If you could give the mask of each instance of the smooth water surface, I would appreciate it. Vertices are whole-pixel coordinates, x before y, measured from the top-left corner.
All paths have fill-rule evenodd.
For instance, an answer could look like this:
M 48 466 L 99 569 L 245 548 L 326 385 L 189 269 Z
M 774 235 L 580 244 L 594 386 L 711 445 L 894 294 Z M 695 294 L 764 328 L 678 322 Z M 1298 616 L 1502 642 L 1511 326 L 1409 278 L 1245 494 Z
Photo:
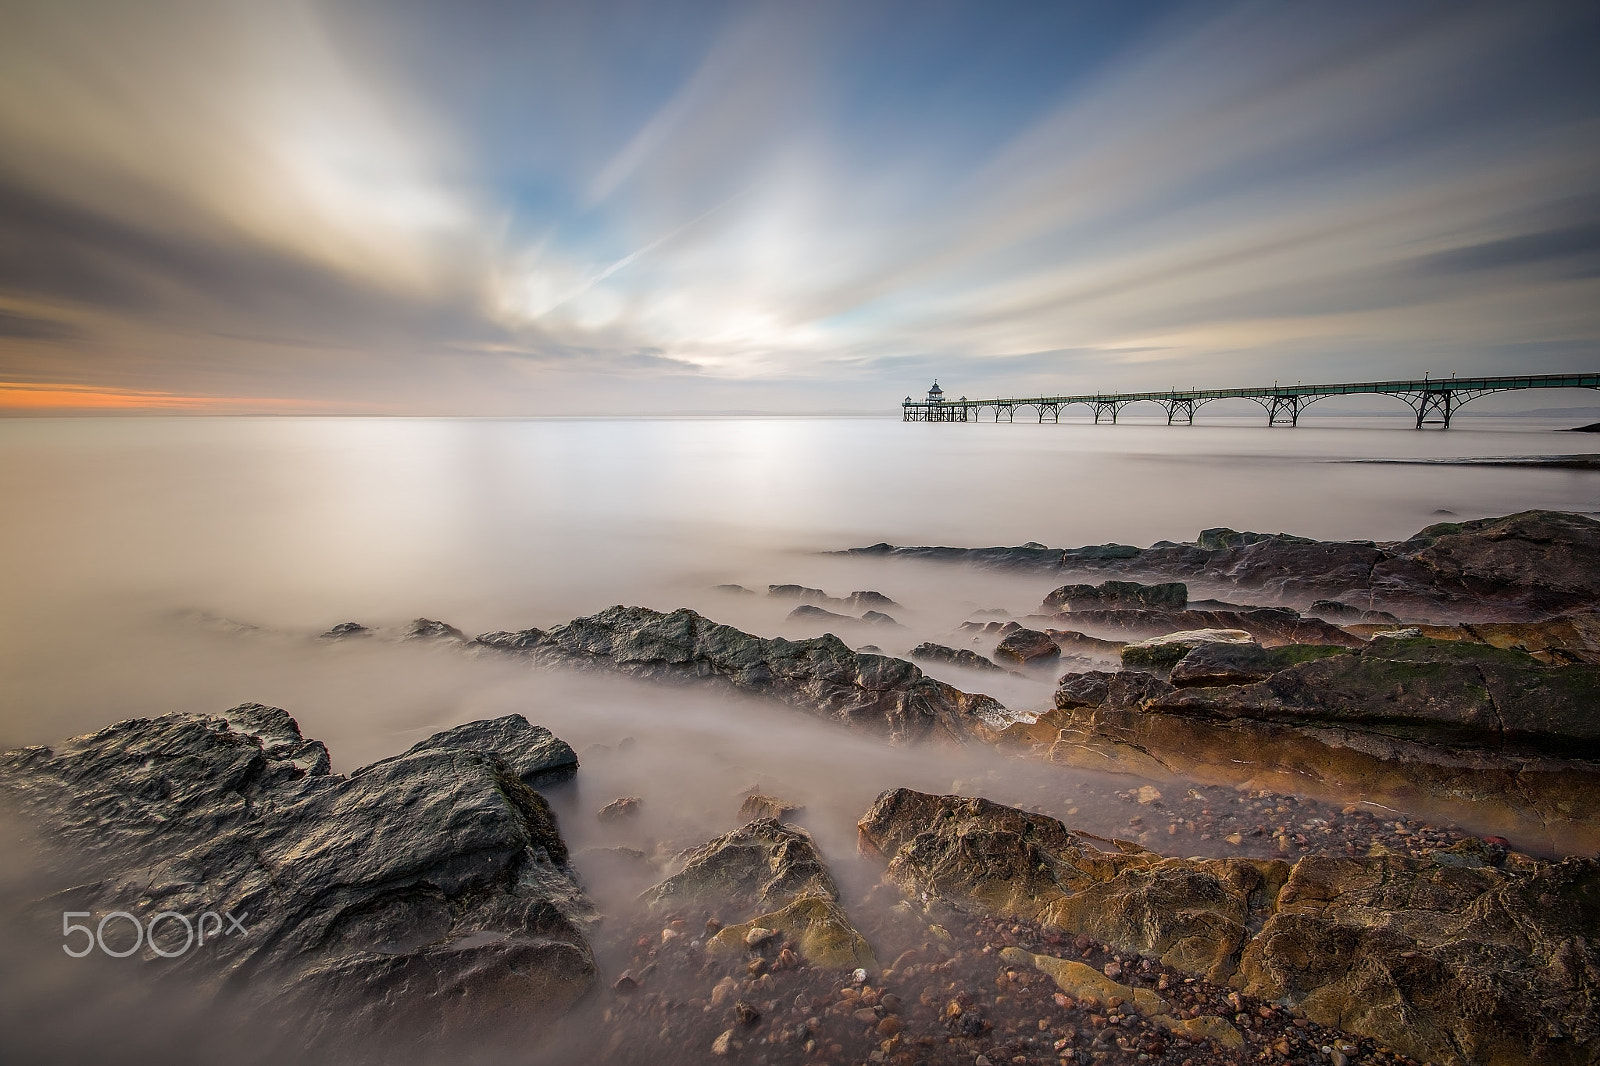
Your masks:
M 200 418 L 0 421 L 0 747 L 49 742 L 140 714 L 217 711 L 246 700 L 284 706 L 332 750 L 336 769 L 348 770 L 460 721 L 518 711 L 574 743 L 585 767 L 559 805 L 575 843 L 687 843 L 734 826 L 738 794 L 754 784 L 809 806 L 809 823 L 834 855 L 849 849 L 851 824 L 880 789 L 903 784 L 939 790 L 980 779 L 991 798 L 1071 804 L 1069 770 L 999 770 L 993 755 L 897 750 L 762 702 L 468 657 L 456 649 L 385 640 L 330 643 L 315 636 L 340 620 L 394 627 L 420 615 L 449 622 L 468 632 L 549 625 L 617 603 L 693 608 L 756 633 L 803 636 L 820 630 L 784 621 L 792 602 L 711 591 L 714 584 L 802 583 L 838 595 L 869 588 L 893 597 L 900 628 L 840 632 L 847 642 L 901 653 L 923 639 L 956 642 L 955 627 L 981 609 L 1029 612 L 1052 586 L 1051 578 L 884 560 L 825 558 L 818 551 L 875 543 L 990 545 L 1039 541 L 1053 546 L 1188 539 L 1211 525 L 1325 538 L 1399 539 L 1449 514 L 1469 518 L 1538 507 L 1587 511 L 1600 507 L 1600 472 L 1350 463 L 1351 459 L 1528 455 L 1581 451 L 1590 438 L 1524 419 L 1484 419 L 1444 432 L 1411 430 L 1402 419 L 1331 419 L 1290 430 L 1247 425 L 934 425 L 863 419 L 465 420 Z M 932 669 L 931 673 L 1024 710 L 1048 706 L 1051 681 Z M 638 825 L 603 831 L 589 812 L 624 792 L 646 800 Z

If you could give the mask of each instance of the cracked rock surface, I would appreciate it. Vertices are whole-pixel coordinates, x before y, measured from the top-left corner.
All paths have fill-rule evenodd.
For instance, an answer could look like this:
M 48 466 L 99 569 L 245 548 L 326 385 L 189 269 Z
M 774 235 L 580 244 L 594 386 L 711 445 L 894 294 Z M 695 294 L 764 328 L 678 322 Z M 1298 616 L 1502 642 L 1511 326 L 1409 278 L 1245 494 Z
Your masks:
M 655 680 L 715 682 L 743 692 L 775 698 L 815 715 L 881 734 L 896 742 L 942 739 L 959 742 L 989 735 L 1012 720 L 1005 708 L 990 696 L 967 693 L 929 677 L 910 662 L 885 655 L 855 652 L 832 634 L 801 640 L 759 637 L 710 620 L 686 607 L 666 614 L 641 607 L 616 606 L 553 628 L 485 634 L 477 639 L 477 647 L 528 656 L 536 661 L 572 666 L 591 666 Z
M 1053 573 L 1074 571 L 1142 578 L 1208 582 L 1251 591 L 1279 603 L 1302 607 L 1323 598 L 1422 618 L 1446 613 L 1457 619 L 1500 622 L 1529 620 L 1592 606 L 1600 597 L 1600 521 L 1583 515 L 1537 510 L 1494 518 L 1431 525 L 1402 542 L 1327 542 L 1283 534 L 1263 534 L 1218 528 L 1202 531 L 1193 543 L 1162 542 L 1147 548 L 1114 544 L 1060 550 L 1033 544 L 1015 548 L 906 547 L 883 544 L 849 550 L 843 554 L 937 559 L 986 567 Z
M 593 984 L 597 967 L 585 935 L 594 911 L 567 864 L 566 849 L 549 806 L 497 752 L 447 744 L 448 734 L 346 776 L 331 773 L 324 745 L 303 739 L 294 720 L 282 710 L 249 703 L 215 716 L 184 714 L 131 720 L 52 746 L 0 753 L 0 803 L 52 842 L 68 886 L 38 904 L 45 911 L 127 912 L 142 922 L 165 910 L 191 915 L 211 910 L 240 916 L 248 931 L 162 961 L 145 945 L 144 956 L 217 996 L 226 990 L 266 1007 L 290 1009 L 298 1021 L 293 1041 L 326 1050 L 358 1046 L 364 1035 L 411 1026 L 434 1037 L 485 1023 L 504 1010 L 547 1015 L 563 1012 Z
M 1369 1035 L 1412 1056 L 1445 1065 L 1600 1062 L 1600 958 L 1592 934 L 1600 925 L 1600 862 L 1589 858 L 1542 863 L 1470 840 L 1423 856 L 1306 857 L 1292 865 L 1276 860 L 1202 860 L 1167 858 L 1123 841 L 1095 843 L 1054 819 L 978 799 L 929 795 L 901 788 L 882 794 L 859 824 L 863 847 L 888 859 L 887 874 L 910 900 L 927 909 L 1036 920 L 1044 929 L 1079 934 L 1304 1010 L 1313 1021 Z

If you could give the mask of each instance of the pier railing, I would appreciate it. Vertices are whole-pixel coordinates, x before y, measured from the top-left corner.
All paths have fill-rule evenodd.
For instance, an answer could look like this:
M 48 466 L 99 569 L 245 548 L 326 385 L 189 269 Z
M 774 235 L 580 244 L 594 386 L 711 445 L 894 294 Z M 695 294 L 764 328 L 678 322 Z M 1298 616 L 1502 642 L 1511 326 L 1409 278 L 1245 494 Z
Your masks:
M 1262 405 L 1269 426 L 1297 425 L 1299 414 L 1314 401 L 1331 396 L 1371 394 L 1393 396 L 1405 402 L 1415 413 L 1417 429 L 1431 424 L 1449 428 L 1453 414 L 1461 405 L 1481 396 L 1499 392 L 1532 389 L 1567 388 L 1600 389 L 1600 374 L 1522 375 L 1309 385 L 1301 384 L 1247 388 L 976 399 L 904 401 L 903 420 L 910 422 L 980 422 L 986 410 L 992 410 L 994 422 L 1014 422 L 1018 409 L 1036 408 L 1038 422 L 1058 422 L 1062 408 L 1080 404 L 1090 407 L 1096 424 L 1104 420 L 1115 424 L 1121 410 L 1132 403 L 1153 402 L 1166 410 L 1168 424 L 1192 424 L 1196 409 L 1217 399 L 1244 398 Z

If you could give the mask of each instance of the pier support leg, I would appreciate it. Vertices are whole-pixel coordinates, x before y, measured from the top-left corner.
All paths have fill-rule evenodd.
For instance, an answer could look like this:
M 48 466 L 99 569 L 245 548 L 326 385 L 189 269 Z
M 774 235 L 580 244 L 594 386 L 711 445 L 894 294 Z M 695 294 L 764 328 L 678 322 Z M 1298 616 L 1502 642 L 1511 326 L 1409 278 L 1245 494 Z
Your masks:
M 1433 421 L 1445 429 L 1450 428 L 1454 402 L 1453 392 L 1447 390 L 1423 392 L 1419 398 L 1418 402 L 1414 404 L 1417 414 L 1416 428 L 1420 430 L 1428 423 L 1428 416 L 1432 414 L 1438 417 Z
M 1270 398 L 1270 403 L 1268 407 L 1269 421 L 1269 427 L 1280 425 L 1297 426 L 1299 402 L 1299 395 L 1275 395 Z

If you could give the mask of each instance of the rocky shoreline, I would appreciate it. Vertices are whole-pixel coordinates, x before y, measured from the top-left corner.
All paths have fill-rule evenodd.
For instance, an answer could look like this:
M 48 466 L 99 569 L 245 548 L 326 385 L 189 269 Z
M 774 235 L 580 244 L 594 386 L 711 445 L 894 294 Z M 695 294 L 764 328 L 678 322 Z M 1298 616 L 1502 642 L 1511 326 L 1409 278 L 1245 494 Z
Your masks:
M 1390 545 L 1207 530 L 1194 543 L 1064 549 L 865 548 L 849 555 L 924 558 L 1041 574 L 1038 612 L 1011 622 L 970 619 L 963 638 L 995 641 L 989 655 L 925 641 L 909 654 L 972 677 L 1054 677 L 1052 707 L 1015 709 L 930 676 L 912 662 L 827 635 L 796 640 L 753 635 L 695 613 L 619 606 L 557 626 L 468 636 L 445 623 L 419 618 L 403 639 L 454 643 L 468 654 L 722 688 L 771 700 L 891 744 L 991 747 L 1032 764 L 1119 770 L 1136 783 L 1108 798 L 1128 814 L 1112 836 L 978 797 L 889 789 L 859 819 L 860 850 L 882 879 L 867 892 L 843 889 L 816 840 L 775 797 L 747 799 L 738 826 L 659 862 L 637 853 L 654 881 L 633 905 L 602 916 L 576 869 L 545 793 L 583 775 L 571 745 L 518 715 L 461 725 L 344 775 L 285 711 L 250 703 L 216 714 L 133 719 L 58 745 L 0 753 L 0 807 L 43 840 L 44 886 L 20 911 L 47 927 L 61 910 L 140 921 L 202 908 L 250 915 L 249 934 L 169 958 L 165 939 L 137 947 L 141 964 L 206 996 L 292 1019 L 283 1053 L 376 1062 L 402 1047 L 442 1056 L 488 1033 L 523 1033 L 520 1058 L 540 1061 L 822 1063 L 1442 1063 L 1600 1063 L 1600 613 L 1600 523 L 1577 515 L 1533 513 L 1432 527 Z M 889 597 L 773 585 L 769 597 L 881 614 Z M 326 640 L 370 638 L 368 626 L 342 622 Z

